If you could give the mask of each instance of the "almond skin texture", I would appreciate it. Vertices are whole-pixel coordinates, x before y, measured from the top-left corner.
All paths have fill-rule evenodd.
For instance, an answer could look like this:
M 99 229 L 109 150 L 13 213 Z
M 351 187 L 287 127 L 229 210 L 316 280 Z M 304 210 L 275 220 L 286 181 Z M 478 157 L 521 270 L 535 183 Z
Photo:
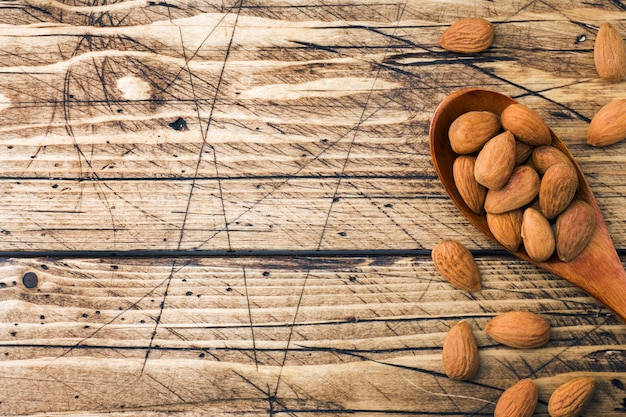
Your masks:
M 559 259 L 564 262 L 568 262 L 576 258 L 587 246 L 594 232 L 596 216 L 594 209 L 588 204 L 580 200 L 575 200 L 570 205 L 562 214 L 557 217 L 555 230 L 556 242 L 556 248 Z
M 485 210 L 490 213 L 502 213 L 520 208 L 532 201 L 538 195 L 540 186 L 540 178 L 534 169 L 525 165 L 523 165 L 515 168 L 506 184 L 501 188 L 497 190 L 488 190 L 485 202 Z
M 469 154 L 478 150 L 490 139 L 500 132 L 501 126 L 500 117 L 494 113 L 483 111 L 471 111 L 463 114 L 453 121 L 449 129 L 449 138 L 452 149 L 458 154 Z
M 466 54 L 473 54 L 481 52 L 487 49 L 492 44 L 495 32 L 494 27 L 490 22 L 484 19 L 471 17 L 458 20 L 445 30 L 439 38 L 438 43 L 441 47 L 449 51 Z
M 543 262 L 550 258 L 554 252 L 555 248 L 555 237 L 549 222 L 540 212 L 532 208 L 527 208 L 524 212 L 523 217 L 521 233 L 526 252 L 531 259 L 538 262 Z
M 568 165 L 574 168 L 573 164 L 565 154 L 556 148 L 551 146 L 541 146 L 535 148 L 532 153 L 531 160 L 532 165 L 542 177 L 551 166 L 562 164 Z
M 515 166 L 520 165 L 528 160 L 535 147 L 516 140 L 516 159 Z
M 547 321 L 537 314 L 525 311 L 511 311 L 499 315 L 490 320 L 487 324 L 485 328 L 487 335 L 496 341 L 509 347 L 523 349 L 531 349 L 543 346 L 550 340 L 550 326 Z
M 501 122 L 504 129 L 511 131 L 518 140 L 527 144 L 535 146 L 548 145 L 552 142 L 550 130 L 537 113 L 522 104 L 517 103 L 506 107 L 501 116 Z
M 584 412 L 592 397 L 595 390 L 596 382 L 595 378 L 591 377 L 578 377 L 560 386 L 554 391 L 549 400 L 548 407 L 548 412 L 551 417 L 578 417 Z
M 515 166 L 516 155 L 515 150 L 515 138 L 510 132 L 506 131 L 489 140 L 484 146 L 477 156 L 475 166 L 474 175 L 477 182 L 489 189 L 499 189 L 507 182 Z
M 606 22 L 601 25 L 596 38 L 594 48 L 594 61 L 597 72 L 600 77 L 609 81 L 615 82 L 620 81 L 626 77 L 626 46 L 621 36 L 615 28 L 610 23 Z
M 587 144 L 599 147 L 611 145 L 620 141 L 626 139 L 626 98 L 608 103 L 599 110 L 593 117 L 588 129 Z
M 521 229 L 523 214 L 521 209 L 515 210 L 499 214 L 487 213 L 486 216 L 487 223 L 490 230 L 498 242 L 506 249 L 512 252 L 516 252 L 520 247 L 522 242 Z
M 479 369 L 479 359 L 477 343 L 472 331 L 467 322 L 461 321 L 454 325 L 449 331 L 444 341 L 443 345 L 442 360 L 445 373 L 450 378 L 464 381 L 473 379 L 476 375 Z
M 476 181 L 474 173 L 476 157 L 469 155 L 461 155 L 453 162 L 453 176 L 456 187 L 463 200 L 472 211 L 477 214 L 482 214 L 487 189 Z
M 494 413 L 494 417 L 531 417 L 536 409 L 538 402 L 538 387 L 536 383 L 529 379 L 522 379 L 515 384 L 504 391 L 497 402 Z
M 553 219 L 569 206 L 574 197 L 578 187 L 578 177 L 576 171 L 570 165 L 552 165 L 545 173 L 541 181 L 539 195 L 539 200 L 542 214 L 548 219 Z
M 459 242 L 452 240 L 446 240 L 441 242 L 433 248 L 431 255 L 434 264 L 439 273 L 451 284 L 460 289 L 471 292 L 480 290 L 481 286 L 480 273 L 473 256 L 469 250 Z

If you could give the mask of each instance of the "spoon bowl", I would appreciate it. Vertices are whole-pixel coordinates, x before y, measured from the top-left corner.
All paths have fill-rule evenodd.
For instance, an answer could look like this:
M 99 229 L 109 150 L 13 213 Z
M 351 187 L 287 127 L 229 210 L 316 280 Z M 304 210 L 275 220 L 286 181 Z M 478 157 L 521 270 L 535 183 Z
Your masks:
M 559 138 L 551 131 L 552 145 L 568 157 L 577 171 L 579 186 L 575 198 L 582 200 L 594 208 L 596 217 L 595 228 L 591 240 L 583 252 L 570 262 L 560 261 L 556 254 L 544 262 L 533 261 L 526 253 L 522 246 L 519 250 L 511 253 L 574 284 L 605 305 L 626 323 L 626 272 L 623 267 L 592 191 L 582 171 L 570 152 Z M 433 116 L 430 127 L 430 146 L 433 163 L 443 187 L 461 213 L 465 217 L 490 239 L 499 244 L 489 229 L 485 216 L 474 213 L 465 203 L 454 182 L 452 166 L 454 161 L 459 155 L 452 150 L 448 136 L 449 127 L 458 116 L 469 111 L 489 111 L 499 115 L 508 106 L 517 102 L 513 98 L 493 91 L 478 89 L 465 89 L 449 95 L 439 104 Z

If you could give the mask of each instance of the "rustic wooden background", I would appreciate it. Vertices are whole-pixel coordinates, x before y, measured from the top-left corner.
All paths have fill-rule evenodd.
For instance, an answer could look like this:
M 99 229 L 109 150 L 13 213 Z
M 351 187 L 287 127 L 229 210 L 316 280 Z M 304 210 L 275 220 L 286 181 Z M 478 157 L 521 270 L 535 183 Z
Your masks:
M 434 108 L 447 94 L 471 85 L 500 91 L 537 110 L 578 159 L 596 195 L 618 250 L 626 256 L 626 142 L 599 150 L 585 145 L 587 125 L 597 109 L 612 99 L 626 97 L 626 83 L 607 83 L 596 77 L 592 52 L 598 25 L 607 20 L 626 35 L 626 3 L 621 1 L 519 0 L 189 0 L 1 0 L 0 5 L 0 233 L 0 414 L 30 416 L 378 416 L 490 416 L 500 393 L 520 378 L 533 377 L 541 387 L 537 416 L 547 416 L 546 404 L 552 389 L 575 375 L 597 376 L 599 387 L 586 415 L 618 416 L 626 413 L 626 327 L 603 307 L 567 282 L 507 255 L 458 216 L 436 177 L 429 155 L 428 128 Z M 512 350 L 496 344 L 483 333 L 484 325 L 492 316 L 515 308 L 542 313 L 553 325 L 553 341 L 539 350 Z M 430 249 L 443 238 L 455 238 L 474 250 L 483 275 L 483 291 L 469 295 L 441 281 L 430 260 Z M 453 382 L 444 375 L 440 361 L 442 341 L 449 327 L 461 319 L 469 320 L 480 345 L 482 368 L 474 382 Z M 496 24 L 494 46 L 475 57 L 444 52 L 435 42 L 442 31 L 457 18 L 480 15 Z

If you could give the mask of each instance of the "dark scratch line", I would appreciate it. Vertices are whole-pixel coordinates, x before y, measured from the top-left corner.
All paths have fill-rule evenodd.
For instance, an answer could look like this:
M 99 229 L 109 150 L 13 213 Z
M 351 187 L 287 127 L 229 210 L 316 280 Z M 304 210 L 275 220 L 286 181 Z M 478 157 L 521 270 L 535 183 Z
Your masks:
M 340 187 L 342 182 L 342 178 L 349 162 L 351 152 L 359 132 L 360 127 L 366 118 L 365 114 L 373 94 L 375 85 L 380 76 L 383 67 L 379 67 L 372 83 L 372 86 L 364 103 L 357 124 L 352 130 L 353 134 L 343 163 L 341 172 L 331 199 L 324 223 L 317 246 L 317 250 L 321 249 L 332 211 Z M 295 309 L 294 316 L 287 340 L 286 348 L 282 360 L 273 395 L 277 396 L 284 368 L 287 360 L 288 352 L 293 336 L 295 326 L 302 302 L 306 286 L 311 273 L 311 269 L 309 266 L 306 273 Z M 400 21 L 409 1 L 406 0 L 398 17 L 398 22 Z M 385 54 L 386 55 L 391 47 L 391 41 Z M 397 26 L 393 32 L 394 36 L 397 29 Z
M 247 278 L 246 269 L 243 265 L 242 269 L 244 284 L 245 294 L 247 305 L 248 313 L 250 322 L 250 326 L 253 348 L 253 355 L 255 363 L 256 369 L 258 372 L 259 367 L 256 342 L 252 314 L 251 305 L 248 290 Z

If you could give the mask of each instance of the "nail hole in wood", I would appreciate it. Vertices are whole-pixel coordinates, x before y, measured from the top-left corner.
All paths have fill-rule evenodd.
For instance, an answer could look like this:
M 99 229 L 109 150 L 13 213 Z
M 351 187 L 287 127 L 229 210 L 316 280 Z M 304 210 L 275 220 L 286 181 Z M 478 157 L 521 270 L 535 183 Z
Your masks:
M 25 287 L 30 289 L 35 288 L 38 284 L 38 278 L 36 274 L 32 272 L 28 272 L 23 276 L 22 280 L 23 284 Z

